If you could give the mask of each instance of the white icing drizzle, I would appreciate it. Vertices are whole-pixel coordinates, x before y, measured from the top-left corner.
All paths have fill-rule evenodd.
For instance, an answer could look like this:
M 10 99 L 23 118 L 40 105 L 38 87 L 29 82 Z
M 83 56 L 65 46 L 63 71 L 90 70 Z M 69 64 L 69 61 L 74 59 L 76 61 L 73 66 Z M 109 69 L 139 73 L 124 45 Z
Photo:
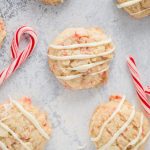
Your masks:
M 149 131 L 142 141 L 138 144 L 136 146 L 134 149 L 134 150 L 138 150 L 140 146 L 142 146 L 146 141 L 150 135 L 150 131 Z
M 83 72 L 91 68 L 95 67 L 99 65 L 101 65 L 110 61 L 112 59 L 108 59 L 106 60 L 98 62 L 94 63 L 93 63 L 82 65 L 76 67 L 70 68 L 65 68 L 68 70 L 82 71 L 80 72 L 84 71 Z
M 116 109 L 109 118 L 105 121 L 100 130 L 98 135 L 96 136 L 98 137 L 92 138 L 90 139 L 93 141 L 97 141 L 101 138 L 103 131 L 107 125 L 115 116 L 120 110 L 124 102 L 126 97 L 124 96 L 123 95 L 122 99 L 118 105 Z
M 84 74 L 78 74 L 76 75 L 62 76 L 57 76 L 58 79 L 65 80 L 70 80 L 78 78 L 79 78 Z M 89 76 L 93 76 L 106 71 L 110 68 L 108 67 L 106 67 L 106 68 L 100 71 L 89 74 L 87 75 Z
M 67 80 L 77 79 L 75 78 L 79 78 L 83 75 L 81 74 L 76 74 L 78 75 L 74 75 L 62 76 L 57 76 L 58 79 L 64 80 L 68 81 Z
M 10 117 L 11 119 L 11 115 L 8 116 L 1 119 L 0 118 L 0 122 L 1 120 L 2 122 L 9 119 Z
M 100 148 L 98 149 L 101 150 L 107 150 L 115 141 L 120 135 L 120 134 L 124 132 L 124 131 L 129 125 L 132 121 L 134 117 L 135 113 L 135 106 L 134 108 L 133 106 L 132 111 L 128 119 L 124 124 L 113 136 L 108 142 L 109 143 L 107 143 L 103 146 Z
M 122 4 L 117 4 L 117 7 L 120 8 L 128 7 L 138 3 L 142 1 L 143 0 L 129 0 L 129 1 L 121 3 Z
M 108 51 L 104 52 L 102 52 L 99 54 L 84 54 L 68 56 L 60 56 L 48 55 L 49 58 L 53 60 L 65 60 L 86 59 L 97 57 L 105 56 L 109 54 L 113 53 L 113 52 L 115 48 L 114 47 Z M 58 50 L 66 49 L 68 50 L 77 48 L 88 47 L 93 47 L 102 45 L 107 44 L 111 42 L 112 42 L 111 38 L 108 38 L 108 39 L 97 42 L 89 43 L 85 43 L 69 45 L 65 46 L 59 45 L 50 45 L 50 47 Z M 110 61 L 112 59 L 109 59 L 102 61 L 89 64 L 87 64 L 79 66 L 68 68 L 61 68 L 63 69 L 75 71 L 84 72 L 91 68 L 95 67 L 96 66 L 101 65 Z M 82 76 L 82 72 L 81 74 L 65 76 L 57 76 L 57 78 L 64 80 L 71 80 L 76 78 L 80 78 Z M 90 75 L 95 75 L 101 72 L 97 72 L 93 74 Z
M 7 146 L 2 142 L 0 140 L 0 148 L 3 150 L 8 150 Z
M 140 125 L 139 131 L 136 138 L 131 141 L 124 149 L 125 150 L 130 146 L 135 145 L 139 140 L 142 133 L 142 129 L 143 125 L 144 116 L 145 115 L 141 114 Z
M 102 73 L 108 70 L 110 68 L 108 67 L 105 68 L 100 71 L 96 72 L 90 74 L 90 76 L 94 76 L 98 74 Z
M 22 105 L 21 105 L 16 101 L 15 101 L 10 98 L 12 103 L 18 108 L 29 121 L 33 123 L 32 124 L 36 127 L 39 132 L 44 138 L 49 139 L 49 136 L 40 125 L 36 118 L 30 113 L 24 109 Z
M 130 15 L 134 15 L 132 16 L 140 14 L 148 10 L 150 10 L 150 8 L 147 8 L 143 10 L 138 12 L 133 13 Z
M 0 126 L 12 135 L 26 150 L 31 150 L 18 136 L 17 134 L 6 125 L 0 121 Z
M 80 44 L 66 45 L 68 46 L 59 45 L 55 45 L 51 44 L 50 47 L 58 50 L 67 49 L 84 48 L 82 47 L 94 47 L 99 46 L 110 43 L 112 42 L 111 38 L 108 38 L 108 39 L 100 41 L 100 42 L 85 43 Z
M 101 54 L 88 54 L 90 55 L 86 54 L 88 55 L 84 54 L 79 55 L 65 56 L 60 56 L 48 55 L 48 57 L 52 60 L 68 60 L 83 59 L 87 59 L 103 56 L 105 56 L 114 52 L 115 48 L 114 48 L 110 50 L 109 51 L 100 53 Z

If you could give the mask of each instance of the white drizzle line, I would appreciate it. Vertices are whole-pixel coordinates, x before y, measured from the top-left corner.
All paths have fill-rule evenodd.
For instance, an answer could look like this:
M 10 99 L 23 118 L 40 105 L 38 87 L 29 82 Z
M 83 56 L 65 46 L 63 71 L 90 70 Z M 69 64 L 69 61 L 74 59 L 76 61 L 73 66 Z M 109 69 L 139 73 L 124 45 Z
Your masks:
M 96 136 L 98 137 L 92 138 L 90 139 L 93 141 L 97 141 L 101 138 L 102 134 L 102 133 L 104 129 L 107 125 L 115 116 L 120 110 L 124 102 L 126 97 L 124 96 L 123 95 L 122 99 L 118 105 L 116 109 L 112 114 L 110 117 L 111 118 L 107 118 L 109 119 L 105 121 L 100 130 L 98 135 Z
M 142 133 L 143 122 L 144 116 L 145 115 L 141 114 L 140 125 L 139 131 L 137 137 L 130 142 L 123 150 L 125 150 L 130 146 L 135 145 L 139 140 Z
M 0 126 L 6 130 L 8 132 L 19 142 L 20 142 L 20 143 L 25 149 L 30 150 L 31 150 L 18 136 L 17 134 L 6 125 L 0 121 Z
M 129 1 L 119 4 L 117 4 L 117 7 L 120 8 L 128 7 L 133 5 L 142 1 L 143 0 L 129 0 Z
M 94 76 L 100 73 L 102 73 L 108 70 L 110 68 L 108 67 L 104 68 L 103 70 L 89 74 L 90 76 Z
M 67 80 L 77 79 L 75 78 L 79 78 L 83 75 L 81 74 L 76 74 L 78 75 L 74 75 L 62 76 L 57 76 L 58 79 L 64 80 L 68 81 Z
M 141 11 L 137 12 L 131 14 L 132 16 L 140 14 L 148 10 L 150 10 L 150 8 L 147 8 Z
M 8 150 L 7 146 L 2 142 L 0 140 L 0 148 L 3 150 Z
M 142 141 L 138 144 L 137 145 L 134 149 L 134 150 L 138 150 L 139 147 L 144 144 L 150 135 L 150 131 L 149 131 Z
M 3 122 L 4 121 L 12 117 L 11 116 L 11 115 L 8 116 L 1 119 L 0 120 L 1 121 Z
M 84 74 L 78 74 L 76 75 L 62 76 L 57 76 L 58 79 L 65 80 L 70 80 L 74 79 L 79 78 Z M 87 75 L 89 76 L 93 76 L 106 71 L 110 68 L 108 67 L 100 71 L 89 74 Z
M 70 70 L 81 71 L 85 71 L 96 66 L 101 65 L 110 61 L 112 59 L 108 59 L 106 60 L 94 63 L 87 64 L 78 66 L 77 67 L 69 68 L 65 68 L 66 70 Z
M 99 46 L 110 43 L 112 42 L 111 38 L 108 38 L 108 39 L 100 41 L 100 42 L 85 43 L 79 44 L 75 44 L 66 46 L 60 45 L 55 45 L 51 44 L 50 47 L 54 49 L 60 50 L 65 49 L 73 49 L 77 48 L 90 47 L 94 47 Z
M 134 108 L 133 106 L 132 111 L 128 119 L 124 124 L 113 136 L 108 142 L 109 143 L 107 143 L 103 146 L 100 148 L 98 149 L 101 150 L 107 150 L 114 142 L 120 135 L 120 134 L 124 132 L 124 131 L 129 125 L 132 121 L 134 117 L 135 113 L 135 106 Z
M 24 109 L 22 105 L 21 105 L 16 101 L 12 100 L 10 96 L 10 98 L 11 102 L 18 108 L 29 121 L 33 123 L 32 124 L 36 127 L 39 132 L 44 138 L 49 139 L 49 136 L 48 135 L 40 125 L 36 118 L 30 113 Z
M 83 59 L 88 59 L 98 57 L 105 56 L 109 54 L 114 53 L 112 52 L 116 49 L 114 48 L 106 52 L 103 52 L 99 54 L 88 54 L 90 55 L 86 54 L 77 55 L 67 56 L 60 56 L 48 55 L 48 57 L 52 60 L 68 60 Z

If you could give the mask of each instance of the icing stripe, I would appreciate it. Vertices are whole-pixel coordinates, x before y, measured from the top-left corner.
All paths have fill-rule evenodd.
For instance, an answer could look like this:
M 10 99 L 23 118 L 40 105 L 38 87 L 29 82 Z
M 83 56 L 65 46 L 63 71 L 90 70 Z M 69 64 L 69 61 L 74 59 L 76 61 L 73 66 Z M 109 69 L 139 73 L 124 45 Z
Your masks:
M 81 74 L 76 74 L 78 75 L 74 75 L 62 76 L 57 76 L 58 79 L 65 80 L 70 80 L 74 79 L 79 78 L 83 75 Z
M 112 59 L 108 59 L 108 60 L 101 61 L 99 62 L 93 63 L 82 65 L 76 67 L 70 68 L 66 68 L 64 69 L 70 70 L 81 71 L 85 71 L 91 68 L 95 67 L 99 65 L 101 65 L 110 61 Z
M 114 48 L 106 52 L 103 52 L 99 54 L 93 54 L 89 55 L 83 54 L 79 55 L 65 56 L 60 56 L 48 55 L 48 57 L 52 60 L 68 60 L 83 59 L 88 59 L 98 57 L 105 56 L 109 54 L 114 53 L 112 52 L 116 49 Z
M 137 145 L 134 149 L 134 150 L 138 150 L 140 146 L 142 146 L 146 141 L 150 135 L 150 131 L 149 131 L 142 141 L 138 144 Z
M 24 109 L 22 105 L 21 105 L 16 101 L 15 101 L 10 98 L 12 103 L 18 108 L 29 121 L 33 123 L 32 124 L 36 127 L 39 132 L 44 138 L 49 139 L 49 136 L 40 125 L 35 117 L 30 113 Z
M 0 148 L 3 150 L 8 150 L 8 149 L 4 143 L 0 141 Z
M 11 115 L 8 116 L 1 119 L 0 120 L 2 122 L 12 117 L 11 116 Z
M 130 142 L 124 149 L 125 150 L 130 146 L 132 146 L 136 144 L 139 140 L 142 133 L 143 122 L 144 118 L 143 114 L 141 114 L 140 125 L 139 131 L 137 137 Z
M 134 118 L 135 112 L 135 106 L 134 108 L 133 106 L 132 111 L 128 119 L 124 124 L 113 136 L 110 140 L 110 141 L 100 148 L 98 149 L 101 150 L 107 150 L 115 141 L 120 135 L 122 133 L 123 133 L 126 128 L 127 128 Z
M 93 138 L 90 139 L 93 141 L 97 141 L 101 138 L 103 130 L 104 130 L 107 125 L 115 116 L 120 110 L 124 102 L 126 97 L 124 96 L 123 95 L 122 99 L 118 105 L 116 109 L 112 114 L 110 117 L 111 118 L 107 118 L 109 119 L 105 121 L 101 128 L 97 137 Z
M 147 8 L 143 10 L 138 12 L 133 13 L 130 15 L 134 15 L 132 16 L 140 14 L 148 10 L 150 10 L 150 8 Z
M 67 49 L 84 48 L 82 47 L 94 47 L 99 46 L 110 43 L 112 42 L 111 38 L 98 42 L 89 43 L 75 44 L 66 46 L 60 45 L 55 45 L 51 44 L 50 47 L 58 50 Z
M 132 0 L 119 4 L 117 4 L 117 7 L 120 8 L 128 7 L 138 3 L 142 1 L 143 0 Z
M 78 74 L 76 75 L 62 76 L 57 76 L 58 79 L 65 80 L 70 80 L 74 79 L 79 78 L 84 74 Z M 106 71 L 110 68 L 108 67 L 100 71 L 86 75 L 89 76 L 93 76 Z
M 110 67 L 106 67 L 106 68 L 100 71 L 89 74 L 92 76 L 94 76 L 100 73 L 102 73 L 108 70 L 109 68 Z
M 0 126 L 12 135 L 26 150 L 31 150 L 18 136 L 17 134 L 6 125 L 0 121 Z

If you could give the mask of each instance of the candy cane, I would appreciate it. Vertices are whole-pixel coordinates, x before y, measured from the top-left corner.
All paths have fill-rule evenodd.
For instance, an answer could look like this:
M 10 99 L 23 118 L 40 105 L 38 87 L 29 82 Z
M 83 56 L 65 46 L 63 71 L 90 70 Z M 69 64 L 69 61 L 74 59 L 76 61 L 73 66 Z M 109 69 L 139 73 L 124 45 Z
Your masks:
M 146 94 L 150 96 L 150 87 L 148 85 L 145 89 Z
M 13 38 L 11 46 L 11 51 L 12 63 L 0 73 L 0 85 L 12 75 L 26 60 L 31 54 L 36 45 L 37 41 L 37 36 L 36 34 L 31 27 L 23 26 L 19 28 L 16 32 Z M 19 43 L 20 39 L 24 34 L 28 34 L 29 36 L 30 41 L 26 48 L 22 51 L 19 51 Z
M 148 97 L 149 95 L 150 97 L 150 87 L 145 87 L 143 86 L 141 81 L 140 78 L 139 73 L 136 66 L 136 63 L 133 57 L 131 56 L 129 56 L 127 60 L 129 69 L 133 80 L 134 86 L 135 84 L 136 91 L 140 100 L 141 103 L 148 116 L 150 117 L 150 103 Z

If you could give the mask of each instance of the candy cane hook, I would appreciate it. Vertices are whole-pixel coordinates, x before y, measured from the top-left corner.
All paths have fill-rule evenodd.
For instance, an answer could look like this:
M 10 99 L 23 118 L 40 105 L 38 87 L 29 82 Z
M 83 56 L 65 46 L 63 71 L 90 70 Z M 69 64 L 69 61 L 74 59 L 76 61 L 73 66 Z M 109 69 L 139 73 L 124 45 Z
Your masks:
M 12 75 L 26 60 L 31 54 L 33 51 L 37 43 L 37 36 L 33 29 L 31 27 L 23 26 L 19 28 L 16 32 L 13 38 L 11 46 L 11 54 L 12 60 L 11 64 L 0 73 L 0 85 Z M 29 40 L 30 40 L 27 46 L 23 51 L 19 51 L 19 45 L 20 39 L 24 34 L 28 34 L 29 36 Z

